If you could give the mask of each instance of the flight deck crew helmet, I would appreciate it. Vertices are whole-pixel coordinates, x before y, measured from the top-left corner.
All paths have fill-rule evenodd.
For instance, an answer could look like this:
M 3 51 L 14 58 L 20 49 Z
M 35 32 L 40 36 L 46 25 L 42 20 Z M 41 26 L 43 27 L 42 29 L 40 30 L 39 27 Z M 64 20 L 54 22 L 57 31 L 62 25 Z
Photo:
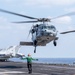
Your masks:
M 31 56 L 29 53 L 28 56 Z

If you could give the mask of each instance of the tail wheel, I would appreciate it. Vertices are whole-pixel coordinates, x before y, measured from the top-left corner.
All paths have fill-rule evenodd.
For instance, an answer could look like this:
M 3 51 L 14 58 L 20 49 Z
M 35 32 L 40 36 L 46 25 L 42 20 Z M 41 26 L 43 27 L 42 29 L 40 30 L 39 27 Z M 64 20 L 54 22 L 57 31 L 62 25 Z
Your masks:
M 55 47 L 57 44 L 55 40 L 54 41 L 53 43 Z

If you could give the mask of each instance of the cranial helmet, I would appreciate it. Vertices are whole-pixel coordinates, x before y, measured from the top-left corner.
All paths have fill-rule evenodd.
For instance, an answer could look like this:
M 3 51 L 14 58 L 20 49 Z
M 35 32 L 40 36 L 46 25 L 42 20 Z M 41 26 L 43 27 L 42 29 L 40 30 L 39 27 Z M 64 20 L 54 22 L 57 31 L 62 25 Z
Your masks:
M 29 53 L 28 56 L 31 56 Z

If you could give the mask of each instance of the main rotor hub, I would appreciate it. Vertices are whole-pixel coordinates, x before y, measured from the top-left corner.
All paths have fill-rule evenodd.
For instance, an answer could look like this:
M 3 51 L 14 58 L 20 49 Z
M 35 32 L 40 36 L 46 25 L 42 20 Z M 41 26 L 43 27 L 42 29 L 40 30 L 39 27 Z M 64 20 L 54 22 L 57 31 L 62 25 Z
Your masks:
M 40 22 L 50 22 L 50 19 L 48 18 L 41 18 L 37 20 Z

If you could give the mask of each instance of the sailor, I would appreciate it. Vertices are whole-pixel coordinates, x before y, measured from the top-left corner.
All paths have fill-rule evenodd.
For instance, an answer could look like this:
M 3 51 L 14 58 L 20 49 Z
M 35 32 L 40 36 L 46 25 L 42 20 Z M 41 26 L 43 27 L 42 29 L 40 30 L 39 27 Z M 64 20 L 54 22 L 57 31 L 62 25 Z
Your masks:
M 27 59 L 27 63 L 28 73 L 31 74 L 32 72 L 32 60 L 39 60 L 37 59 L 32 58 L 30 54 L 29 53 L 27 57 L 23 57 L 20 59 L 24 60 Z

